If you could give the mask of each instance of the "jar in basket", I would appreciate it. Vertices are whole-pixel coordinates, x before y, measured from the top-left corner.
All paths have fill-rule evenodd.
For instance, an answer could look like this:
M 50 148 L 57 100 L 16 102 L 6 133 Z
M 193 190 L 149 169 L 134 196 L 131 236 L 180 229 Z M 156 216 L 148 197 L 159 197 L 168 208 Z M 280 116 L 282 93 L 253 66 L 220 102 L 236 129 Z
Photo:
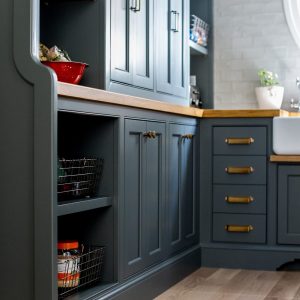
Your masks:
M 59 241 L 57 245 L 58 253 L 57 261 L 58 267 L 58 288 L 71 288 L 75 287 L 79 285 L 80 271 L 79 265 L 80 261 L 80 257 L 79 242 L 77 241 Z

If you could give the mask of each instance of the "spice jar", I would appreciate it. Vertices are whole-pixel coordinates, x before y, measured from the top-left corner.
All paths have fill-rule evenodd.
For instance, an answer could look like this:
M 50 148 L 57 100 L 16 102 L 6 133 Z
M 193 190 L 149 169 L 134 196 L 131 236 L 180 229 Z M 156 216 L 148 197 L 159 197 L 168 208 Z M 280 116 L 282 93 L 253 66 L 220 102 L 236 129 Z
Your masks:
M 57 245 L 58 251 L 57 264 L 58 262 L 58 287 L 65 288 L 70 288 L 75 287 L 79 285 L 80 270 L 79 266 L 80 258 L 79 244 L 78 241 L 59 241 Z

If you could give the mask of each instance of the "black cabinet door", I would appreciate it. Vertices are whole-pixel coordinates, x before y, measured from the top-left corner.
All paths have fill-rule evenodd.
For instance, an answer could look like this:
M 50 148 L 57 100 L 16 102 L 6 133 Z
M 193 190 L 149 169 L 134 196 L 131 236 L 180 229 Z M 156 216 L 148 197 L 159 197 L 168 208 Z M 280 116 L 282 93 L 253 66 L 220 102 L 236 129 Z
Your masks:
M 123 232 L 124 254 L 124 276 L 127 277 L 142 270 L 151 265 L 161 260 L 164 254 L 163 239 L 164 220 L 165 178 L 165 124 L 163 123 L 134 120 L 125 120 L 125 149 L 124 196 L 123 215 L 124 221 Z M 146 136 L 147 132 L 155 132 L 155 138 Z
M 280 165 L 278 168 L 278 243 L 283 244 L 293 244 L 297 245 L 300 244 L 300 166 L 295 166 L 289 165 L 284 166 Z
M 196 212 L 197 208 L 196 195 L 196 144 L 197 134 L 195 126 L 188 126 L 174 124 L 170 125 L 169 138 L 169 152 L 168 163 L 169 167 L 168 176 L 167 221 L 168 219 L 168 239 L 169 249 L 171 253 L 177 252 L 190 245 L 197 242 L 197 216 Z
M 149 89 L 153 89 L 153 3 L 154 0 L 138 0 L 134 1 L 126 0 L 116 0 L 111 2 L 111 79 L 115 81 Z
M 156 34 L 156 77 L 157 91 L 182 97 L 188 97 L 188 91 L 189 65 L 187 60 L 189 56 L 188 39 L 188 19 L 189 15 L 188 10 L 188 1 L 182 0 L 173 0 L 169 1 L 165 0 L 156 0 L 155 12 Z

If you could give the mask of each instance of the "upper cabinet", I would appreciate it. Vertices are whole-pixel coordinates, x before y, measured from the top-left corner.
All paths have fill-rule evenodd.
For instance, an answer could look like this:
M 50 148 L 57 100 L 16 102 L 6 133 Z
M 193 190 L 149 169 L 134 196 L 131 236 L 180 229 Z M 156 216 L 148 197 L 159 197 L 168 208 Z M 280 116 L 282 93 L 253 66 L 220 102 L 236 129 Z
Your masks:
M 51 0 L 41 3 L 41 42 L 49 47 L 56 45 L 68 52 L 72 60 L 88 63 L 89 67 L 86 71 L 80 84 L 88 86 L 141 97 L 165 101 L 183 105 L 189 105 L 188 95 L 189 83 L 189 1 L 183 0 L 113 0 L 79 1 Z
M 165 1 L 156 1 L 155 19 L 156 29 L 156 45 L 157 77 L 156 76 L 157 91 L 159 92 L 176 95 L 176 96 L 188 98 L 189 63 L 188 29 L 189 13 L 188 1 L 182 0 Z
M 153 78 L 153 0 L 116 0 L 111 2 L 111 80 L 123 83 L 130 84 L 134 86 L 153 90 L 154 79 Z
M 189 75 L 196 75 L 196 85 L 199 89 L 204 108 L 212 108 L 213 90 L 213 73 L 212 68 L 213 62 L 212 39 L 209 33 L 207 47 L 201 46 L 189 40 L 191 19 L 189 15 L 196 15 L 210 25 L 210 32 L 212 32 L 212 2 L 207 0 L 107 0 L 87 1 L 50 0 L 41 2 L 40 27 L 41 42 L 50 47 L 55 45 L 67 51 L 73 61 L 85 62 L 89 65 L 80 84 L 87 86 L 140 97 L 153 99 L 189 106 Z

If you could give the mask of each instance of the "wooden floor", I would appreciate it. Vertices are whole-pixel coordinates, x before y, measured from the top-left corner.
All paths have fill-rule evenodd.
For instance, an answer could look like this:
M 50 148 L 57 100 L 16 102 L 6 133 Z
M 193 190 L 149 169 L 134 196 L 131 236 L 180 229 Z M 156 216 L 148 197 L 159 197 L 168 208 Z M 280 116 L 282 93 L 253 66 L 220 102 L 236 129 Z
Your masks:
M 221 269 L 201 268 L 159 296 L 154 300 L 173 300 L 177 299 L 184 300 L 261 300 L 287 300 L 300 299 L 300 272 L 296 271 L 284 272 L 256 271 L 252 270 L 226 269 Z

